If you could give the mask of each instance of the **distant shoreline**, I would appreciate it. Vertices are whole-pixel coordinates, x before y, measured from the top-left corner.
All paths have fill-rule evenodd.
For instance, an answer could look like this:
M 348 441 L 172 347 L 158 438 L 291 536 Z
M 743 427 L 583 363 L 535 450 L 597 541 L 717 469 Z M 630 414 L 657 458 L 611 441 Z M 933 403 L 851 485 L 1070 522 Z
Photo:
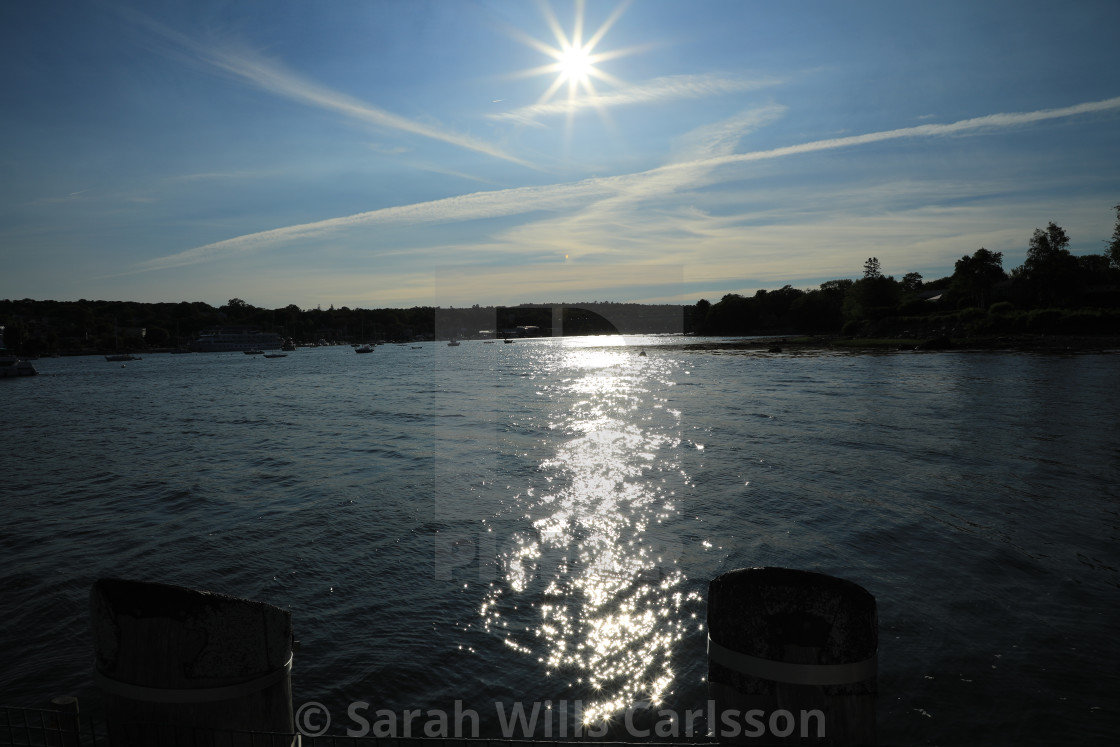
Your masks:
M 1015 335 L 982 336 L 957 338 L 946 337 L 930 339 L 894 338 L 864 338 L 835 335 L 802 336 L 796 335 L 757 337 L 720 343 L 710 342 L 683 343 L 683 348 L 698 350 L 724 350 L 731 349 L 764 353 L 827 350 L 851 352 L 964 351 L 1016 352 L 1065 354 L 1074 353 L 1120 353 L 1120 335 L 1066 335 L 1019 334 Z
M 1120 335 L 1021 334 L 960 337 L 917 338 L 861 337 L 838 335 L 775 335 L 761 336 L 717 337 L 718 341 L 682 334 L 669 344 L 650 347 L 699 351 L 739 351 L 765 354 L 818 351 L 860 353 L 958 351 L 975 351 L 1064 354 L 1079 353 L 1120 353 Z M 25 356 L 32 360 L 44 357 L 102 356 L 105 351 L 71 350 L 45 355 Z M 175 348 L 150 348 L 138 352 L 148 355 L 170 354 Z M 631 336 L 617 334 L 611 335 L 575 335 L 571 337 L 602 337 Z M 332 346 L 347 346 L 346 342 Z

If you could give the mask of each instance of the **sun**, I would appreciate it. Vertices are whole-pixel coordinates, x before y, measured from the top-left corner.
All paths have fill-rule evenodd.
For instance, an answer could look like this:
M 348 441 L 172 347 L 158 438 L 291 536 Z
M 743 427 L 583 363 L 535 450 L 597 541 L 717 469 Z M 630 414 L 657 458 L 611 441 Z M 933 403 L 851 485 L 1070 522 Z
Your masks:
M 588 86 L 590 76 L 595 70 L 590 48 L 584 47 L 569 46 L 560 52 L 557 58 L 556 68 L 563 80 L 577 84 L 584 87 Z
M 523 42 L 535 48 L 551 58 L 552 62 L 520 73 L 520 75 L 555 74 L 555 78 L 540 98 L 538 104 L 548 103 L 566 84 L 569 115 L 583 105 L 599 106 L 596 99 L 597 93 L 594 81 L 600 81 L 613 86 L 623 86 L 622 82 L 599 68 L 599 63 L 631 53 L 632 50 L 598 52 L 597 47 L 607 32 L 625 10 L 629 2 L 622 2 L 585 42 L 583 32 L 586 4 L 581 0 L 575 2 L 575 17 L 570 35 L 566 33 L 547 2 L 542 2 L 541 8 L 556 42 L 556 47 L 519 32 L 515 33 Z

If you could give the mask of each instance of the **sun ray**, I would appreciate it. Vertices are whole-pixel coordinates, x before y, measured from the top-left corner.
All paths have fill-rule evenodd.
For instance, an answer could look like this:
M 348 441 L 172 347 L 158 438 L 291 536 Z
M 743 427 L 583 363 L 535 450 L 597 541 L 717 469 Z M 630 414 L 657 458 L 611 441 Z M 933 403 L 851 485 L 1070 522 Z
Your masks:
M 607 19 L 599 28 L 588 41 L 586 46 L 592 49 L 598 44 L 607 32 L 621 16 L 630 4 L 630 0 L 625 0 L 618 5 Z
M 616 87 L 621 87 L 625 85 L 624 81 L 621 80 L 612 75 L 601 70 L 595 69 L 589 71 L 589 78 L 595 78 Z
M 630 5 L 630 0 L 622 0 L 585 42 L 587 0 L 574 0 L 574 15 L 570 34 L 566 33 L 548 0 L 539 0 L 540 11 L 555 42 L 555 46 L 518 30 L 511 30 L 512 35 L 523 43 L 551 58 L 551 62 L 512 74 L 517 78 L 554 73 L 555 77 L 536 103 L 541 104 L 549 102 L 565 88 L 568 105 L 566 115 L 569 134 L 575 113 L 581 108 L 580 100 L 598 98 L 599 94 L 592 80 L 597 80 L 609 86 L 622 87 L 623 81 L 599 68 L 599 64 L 639 51 L 640 47 L 621 50 L 600 51 L 596 48 Z M 606 113 L 602 105 L 594 105 L 601 117 L 607 122 Z
M 651 43 L 638 45 L 630 47 L 616 50 L 596 52 L 590 55 L 595 63 L 611 60 L 640 53 L 654 49 L 658 45 Z
M 539 4 L 546 21 L 555 38 L 560 49 L 563 49 L 569 42 L 560 24 L 547 0 L 540 0 Z
M 585 0 L 576 0 L 575 11 L 575 18 L 573 26 L 572 42 L 571 43 L 573 49 L 578 49 L 582 51 L 582 31 L 584 18 L 585 4 Z
M 556 67 L 555 63 L 550 63 L 548 64 L 510 74 L 508 77 L 513 78 L 522 78 L 535 77 L 544 74 L 556 72 Z
M 563 77 L 558 76 L 540 98 L 537 103 L 542 104 L 550 100 L 557 90 L 559 90 L 565 81 Z

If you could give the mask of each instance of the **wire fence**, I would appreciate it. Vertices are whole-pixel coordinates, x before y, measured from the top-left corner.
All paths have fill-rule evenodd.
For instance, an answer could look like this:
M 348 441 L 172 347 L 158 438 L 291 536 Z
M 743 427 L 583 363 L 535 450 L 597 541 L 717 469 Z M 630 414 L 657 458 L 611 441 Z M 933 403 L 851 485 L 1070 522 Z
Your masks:
M 39 709 L 0 707 L 0 744 L 22 747 L 27 746 L 42 747 L 83 747 L 87 745 L 109 745 L 103 727 L 99 730 L 93 717 L 71 712 Z

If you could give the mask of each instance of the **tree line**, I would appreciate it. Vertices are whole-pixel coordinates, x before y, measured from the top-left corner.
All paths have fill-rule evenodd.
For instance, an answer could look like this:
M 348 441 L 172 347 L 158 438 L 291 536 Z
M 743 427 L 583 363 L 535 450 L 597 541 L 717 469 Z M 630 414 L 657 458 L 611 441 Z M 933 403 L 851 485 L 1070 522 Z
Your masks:
M 293 304 L 270 310 L 234 297 L 218 308 L 202 302 L 150 303 L 119 301 L 40 301 L 28 299 L 0 301 L 0 318 L 6 348 L 23 354 L 80 353 L 187 346 L 204 329 L 220 326 L 245 326 L 278 333 L 297 341 L 405 340 L 471 336 L 486 328 L 498 334 L 521 326 L 536 327 L 540 334 L 562 333 L 567 335 L 612 333 L 685 332 L 708 335 L 801 334 L 900 335 L 923 336 L 938 332 L 1120 332 L 1120 207 L 1116 205 L 1117 223 L 1105 254 L 1072 255 L 1068 233 L 1053 222 L 1031 235 L 1024 264 L 1005 272 L 1002 252 L 980 248 L 956 261 L 952 275 L 930 281 L 913 271 L 897 279 L 883 274 L 878 257 L 867 258 L 859 279 L 835 279 L 807 291 L 787 285 L 777 290 L 759 290 L 751 297 L 729 293 L 713 304 L 703 298 L 694 305 L 672 306 L 602 302 L 461 308 L 414 307 L 369 309 L 342 307 L 302 309 Z
M 1065 230 L 1053 222 L 1031 235 L 1024 264 L 1005 272 L 1002 253 L 982 247 L 956 261 L 952 275 L 929 281 L 914 271 L 897 280 L 882 273 L 879 258 L 871 257 L 864 263 L 862 278 L 831 280 L 808 292 L 788 285 L 776 290 L 758 290 L 752 298 L 730 293 L 714 304 L 702 299 L 694 307 L 689 326 L 699 334 L 734 335 L 778 333 L 874 335 L 879 336 L 927 336 L 934 332 L 975 333 L 1053 332 L 1120 333 L 1120 205 L 1116 205 L 1117 223 L 1105 254 L 1072 255 L 1069 236 Z
M 188 347 L 203 330 L 219 327 L 245 327 L 278 334 L 297 342 L 330 342 L 405 341 L 467 337 L 531 335 L 681 332 L 688 307 L 604 302 L 458 308 L 437 307 L 387 308 L 372 309 L 341 307 L 302 309 L 293 304 L 273 309 L 257 307 L 237 297 L 216 308 L 203 302 L 157 303 L 82 300 L 70 302 L 28 300 L 0 300 L 0 324 L 3 328 L 6 348 L 24 355 L 130 352 Z

